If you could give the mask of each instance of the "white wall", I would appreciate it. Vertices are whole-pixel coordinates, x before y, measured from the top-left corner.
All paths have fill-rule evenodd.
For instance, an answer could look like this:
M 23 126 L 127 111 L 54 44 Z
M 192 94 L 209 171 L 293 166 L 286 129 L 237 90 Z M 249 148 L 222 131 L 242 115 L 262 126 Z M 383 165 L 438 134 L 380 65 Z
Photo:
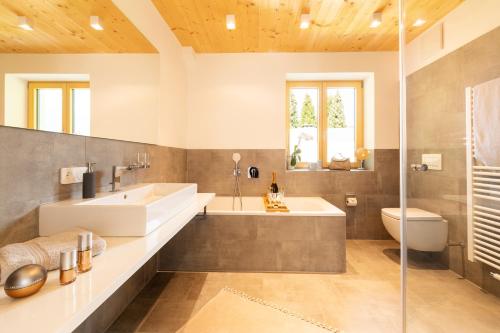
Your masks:
M 286 107 L 285 87 L 287 73 L 373 72 L 375 80 L 375 108 L 374 112 L 375 132 L 375 148 L 382 149 L 399 148 L 398 75 L 398 57 L 396 52 L 365 53 L 251 53 L 229 54 L 194 54 L 189 61 L 188 76 L 188 138 L 187 147 L 193 149 L 226 148 L 266 148 L 270 149 L 285 148 L 285 121 Z
M 4 106 L 4 79 L 6 73 L 61 73 L 90 74 L 92 136 L 148 143 L 157 143 L 158 139 L 159 59 L 158 54 L 0 54 L 0 107 Z
M 406 54 L 406 67 L 408 75 L 446 55 L 471 41 L 492 30 L 500 25 L 500 0 L 467 0 L 439 21 L 436 24 L 407 45 Z M 441 32 L 440 25 L 443 25 L 443 38 L 441 38 Z M 440 40 L 443 39 L 443 46 Z
M 3 124 L 7 126 L 18 127 L 24 128 L 28 126 L 28 110 L 27 103 L 28 99 L 27 86 L 27 81 L 21 78 L 15 76 L 7 75 L 5 78 L 5 94 L 4 111 L 5 111 Z
M 159 98 L 158 129 L 158 144 L 166 146 L 186 148 L 187 139 L 187 114 L 186 109 L 187 91 L 186 93 L 187 85 L 186 70 L 183 58 L 183 49 L 180 44 L 151 1 L 123 0 L 113 0 L 113 2 L 145 36 L 156 48 L 159 52 Z

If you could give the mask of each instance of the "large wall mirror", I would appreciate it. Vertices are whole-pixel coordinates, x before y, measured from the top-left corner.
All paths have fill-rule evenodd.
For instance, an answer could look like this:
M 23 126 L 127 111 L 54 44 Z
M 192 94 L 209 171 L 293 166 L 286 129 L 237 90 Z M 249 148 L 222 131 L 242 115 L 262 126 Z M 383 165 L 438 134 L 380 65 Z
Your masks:
M 5 74 L 4 126 L 16 127 L 70 134 L 91 136 L 91 100 L 89 75 L 83 74 Z
M 81 2 L 79 6 L 58 6 L 57 1 L 49 0 L 30 5 L 31 1 L 8 1 L 0 3 L 0 11 L 5 14 L 0 17 L 0 125 L 61 133 L 100 137 L 148 143 L 157 143 L 160 75 L 160 63 L 158 51 L 122 12 L 109 0 Z

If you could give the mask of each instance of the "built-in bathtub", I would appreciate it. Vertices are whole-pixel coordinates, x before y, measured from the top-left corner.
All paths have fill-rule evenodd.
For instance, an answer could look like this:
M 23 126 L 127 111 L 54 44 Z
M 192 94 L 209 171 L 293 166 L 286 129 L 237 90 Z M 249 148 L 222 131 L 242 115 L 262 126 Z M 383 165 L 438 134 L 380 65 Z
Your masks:
M 243 209 L 240 209 L 239 198 L 235 199 L 235 210 L 233 210 L 233 197 L 218 196 L 208 205 L 206 216 L 200 214 L 181 230 L 160 252 L 160 269 L 176 271 L 242 271 L 265 272 L 313 272 L 336 273 L 345 272 L 346 264 L 346 221 L 344 212 L 320 197 L 287 197 L 285 200 L 291 212 L 266 212 L 262 197 L 243 197 Z
M 262 197 L 242 197 L 242 210 L 239 198 L 234 198 L 234 211 L 233 208 L 233 197 L 225 196 L 216 196 L 212 202 L 207 206 L 207 215 L 260 215 L 275 216 L 279 215 L 290 216 L 336 216 L 345 217 L 345 212 L 320 197 L 286 197 L 285 201 L 290 211 L 289 213 L 273 212 L 266 212 L 264 203 Z

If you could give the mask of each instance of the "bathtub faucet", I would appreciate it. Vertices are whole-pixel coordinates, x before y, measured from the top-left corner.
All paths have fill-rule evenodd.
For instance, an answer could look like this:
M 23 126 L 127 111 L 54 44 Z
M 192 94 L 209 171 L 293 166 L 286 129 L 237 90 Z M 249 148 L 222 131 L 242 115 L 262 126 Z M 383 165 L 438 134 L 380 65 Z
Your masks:
M 235 201 L 236 197 L 239 197 L 240 203 L 240 210 L 242 210 L 242 198 L 239 184 L 239 180 L 241 173 L 240 167 L 239 166 L 239 162 L 241 159 L 241 155 L 238 153 L 233 153 L 232 158 L 235 164 L 234 166 L 233 173 L 235 180 L 233 194 L 232 206 L 233 212 L 235 209 Z

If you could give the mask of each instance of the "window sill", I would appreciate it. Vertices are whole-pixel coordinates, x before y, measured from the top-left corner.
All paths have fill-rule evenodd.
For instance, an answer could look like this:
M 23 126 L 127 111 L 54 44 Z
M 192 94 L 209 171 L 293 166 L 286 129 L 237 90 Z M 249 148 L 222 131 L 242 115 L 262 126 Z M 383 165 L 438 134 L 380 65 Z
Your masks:
M 311 172 L 339 172 L 343 173 L 346 172 L 361 173 L 368 172 L 372 172 L 375 170 L 367 169 L 358 169 L 354 168 L 348 171 L 346 170 L 332 170 L 327 168 L 323 168 L 321 169 L 286 169 L 286 172 L 294 173 Z

